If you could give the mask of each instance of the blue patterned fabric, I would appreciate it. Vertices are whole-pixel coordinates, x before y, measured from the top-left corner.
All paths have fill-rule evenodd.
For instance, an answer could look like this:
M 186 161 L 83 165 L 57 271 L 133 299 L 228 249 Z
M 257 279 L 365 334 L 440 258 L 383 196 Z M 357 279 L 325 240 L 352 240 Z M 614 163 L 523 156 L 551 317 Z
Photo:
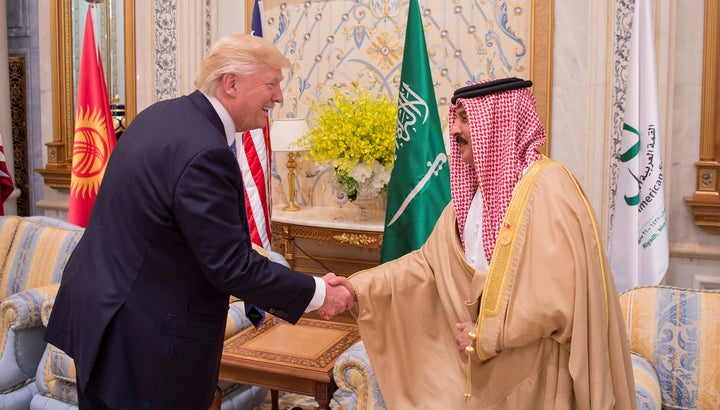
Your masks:
M 654 364 L 666 402 L 673 402 L 677 405 L 684 406 L 697 403 L 699 386 L 695 377 L 700 364 L 699 359 L 700 342 L 699 338 L 700 306 L 701 299 L 700 294 L 690 293 L 676 293 L 663 291 L 657 293 L 658 316 L 656 334 L 657 336 L 654 351 Z
M 31 401 L 30 410 L 62 410 L 77 409 L 77 394 L 75 384 L 76 375 L 73 360 L 62 351 L 51 345 L 47 345 L 40 363 L 37 367 L 36 382 L 38 393 Z M 221 381 L 219 385 L 223 392 L 222 410 L 251 410 L 265 400 L 268 390 L 264 388 Z M 229 304 L 225 335 L 226 339 L 253 325 L 245 315 L 244 302 L 236 301 Z M 47 298 L 39 310 L 43 325 L 46 326 L 50 316 L 54 298 L 54 294 Z
M 0 298 L 3 299 L 23 290 L 59 282 L 62 272 L 69 257 L 83 233 L 83 229 L 72 225 L 60 227 L 62 221 L 54 222 L 50 218 L 38 219 L 23 218 L 17 225 L 14 233 L 6 232 L 0 233 L 0 243 L 9 247 L 0 251 L 5 257 L 0 276 Z M 12 236 L 12 241 L 5 244 L 5 238 Z M 9 224 L 2 224 L 1 227 L 10 226 Z
M 252 410 L 262 403 L 266 398 L 269 392 L 268 389 L 255 386 L 220 381 L 218 385 L 221 389 L 223 393 L 222 399 L 221 410 Z
M 630 341 L 631 350 L 648 361 L 656 375 L 661 393 L 663 408 L 720 409 L 720 374 L 717 370 L 720 362 L 720 319 L 720 293 L 716 291 L 693 290 L 661 286 L 633 288 L 619 295 Z M 642 369 L 633 367 L 637 375 L 642 373 Z
M 43 339 L 44 331 L 41 320 L 41 306 L 48 297 L 55 294 L 64 266 L 83 232 L 82 228 L 57 219 L 42 216 L 30 217 L 4 216 L 0 218 L 0 302 L 0 319 L 3 323 L 0 327 L 0 409 L 27 409 L 36 392 L 35 375 L 46 344 Z
M 363 341 L 357 343 L 340 355 L 335 364 L 334 369 L 334 379 L 339 388 L 334 394 L 333 399 L 342 405 L 342 409 L 387 409 L 384 401 L 373 370 L 364 347 Z
M 657 410 L 661 409 L 661 393 L 657 375 L 650 362 L 642 356 L 632 353 L 631 356 L 633 368 L 635 384 L 637 406 L 638 410 Z

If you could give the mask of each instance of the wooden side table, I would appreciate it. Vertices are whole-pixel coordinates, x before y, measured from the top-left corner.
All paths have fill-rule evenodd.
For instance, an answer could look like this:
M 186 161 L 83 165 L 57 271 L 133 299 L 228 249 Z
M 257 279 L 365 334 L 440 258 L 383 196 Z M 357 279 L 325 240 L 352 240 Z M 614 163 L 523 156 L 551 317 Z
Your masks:
M 337 358 L 361 338 L 356 323 L 349 323 L 301 318 L 296 325 L 292 325 L 269 314 L 267 319 L 258 329 L 249 328 L 225 341 L 221 362 L 219 378 L 223 380 L 265 387 L 273 390 L 273 410 L 278 409 L 278 390 L 314 396 L 321 409 L 328 409 L 333 393 L 337 388 L 332 376 L 334 364 Z
M 280 246 L 279 252 L 281 252 L 292 268 L 296 269 L 295 239 L 302 239 L 317 240 L 334 246 L 364 248 L 369 249 L 380 249 L 382 245 L 384 228 L 384 212 L 376 210 L 370 211 L 370 220 L 357 220 L 359 212 L 356 207 L 350 205 L 344 208 L 328 207 L 306 207 L 296 211 L 285 211 L 282 206 L 274 207 L 272 213 L 271 229 L 274 239 Z M 379 260 L 370 261 L 349 258 L 344 261 L 362 268 L 368 268 L 378 264 Z M 336 271 L 339 275 L 344 273 Z M 306 272 L 310 273 L 322 273 L 320 272 Z M 355 268 L 352 272 L 359 270 Z

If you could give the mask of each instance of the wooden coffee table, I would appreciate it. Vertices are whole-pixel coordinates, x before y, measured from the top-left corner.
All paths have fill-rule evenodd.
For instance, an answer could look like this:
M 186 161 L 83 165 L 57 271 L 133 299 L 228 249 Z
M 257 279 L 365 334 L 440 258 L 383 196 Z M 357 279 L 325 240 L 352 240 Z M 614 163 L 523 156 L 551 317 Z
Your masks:
M 268 314 L 266 321 L 257 329 L 249 328 L 225 341 L 221 362 L 219 378 L 223 380 L 265 387 L 272 390 L 273 410 L 278 410 L 278 390 L 313 396 L 318 403 L 320 409 L 330 409 L 329 405 L 333 394 L 337 387 L 332 377 L 333 367 L 337 358 L 360 339 L 357 324 L 306 318 L 301 318 L 295 326 Z

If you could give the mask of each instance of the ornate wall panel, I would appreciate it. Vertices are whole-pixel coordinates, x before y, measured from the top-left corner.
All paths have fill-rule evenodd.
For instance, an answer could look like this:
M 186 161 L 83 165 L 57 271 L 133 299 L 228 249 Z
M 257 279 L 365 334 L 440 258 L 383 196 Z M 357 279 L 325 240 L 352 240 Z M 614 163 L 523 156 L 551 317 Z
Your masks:
M 331 96 L 333 88 L 357 85 L 378 93 L 385 93 L 396 100 L 402 62 L 408 2 L 399 0 L 345 1 L 319 1 L 265 0 L 264 31 L 265 37 L 273 41 L 291 61 L 292 67 L 284 86 L 285 104 L 273 114 L 277 118 L 308 115 L 308 106 L 315 101 Z M 514 76 L 533 79 L 532 67 L 533 26 L 533 1 L 504 2 L 472 0 L 421 1 L 421 10 L 437 101 L 444 123 L 450 96 L 455 89 L 478 79 Z
M 397 100 L 408 11 L 408 0 L 305 0 L 264 0 L 263 34 L 280 48 L 292 65 L 283 85 L 284 104 L 274 109 L 273 118 L 306 117 L 312 127 L 314 118 L 310 108 L 313 103 L 329 98 L 335 88 L 362 87 L 374 93 L 389 95 L 393 100 Z M 541 117 L 547 128 L 549 123 L 552 2 L 460 0 L 445 1 L 420 0 L 420 5 L 436 98 L 441 120 L 445 128 L 450 97 L 455 89 L 480 79 L 514 76 L 532 79 Z M 341 192 L 327 192 L 327 184 L 319 181 L 323 175 L 310 164 L 300 164 L 301 175 L 297 194 L 300 203 L 317 205 L 344 204 L 346 200 Z M 284 184 L 278 183 L 275 187 L 281 191 L 275 195 L 287 199 Z M 285 168 L 280 166 L 274 176 L 280 182 Z
M 609 191 L 609 214 L 614 215 L 614 198 L 616 194 L 619 168 L 619 157 L 622 150 L 622 133 L 626 87 L 628 75 L 627 71 L 629 63 L 627 57 L 630 53 L 634 0 L 616 0 L 615 4 L 614 27 L 614 35 L 612 68 L 613 72 L 612 81 L 612 120 L 610 153 L 612 157 L 610 164 L 610 179 L 611 183 Z M 612 231 L 612 226 L 609 226 L 608 232 Z M 613 222 L 611 217 L 609 223 Z
M 28 164 L 29 164 L 28 151 L 27 112 L 26 103 L 27 99 L 26 86 L 26 61 L 24 57 L 12 56 L 8 58 L 9 62 L 10 115 L 12 132 L 12 140 L 14 175 L 13 175 L 15 186 L 22 192 L 17 200 L 17 215 L 24 216 L 30 215 L 29 183 Z
M 178 42 L 177 24 L 178 16 L 178 5 L 176 0 L 158 0 L 154 2 L 155 42 L 155 101 L 163 100 L 176 97 L 178 96 Z

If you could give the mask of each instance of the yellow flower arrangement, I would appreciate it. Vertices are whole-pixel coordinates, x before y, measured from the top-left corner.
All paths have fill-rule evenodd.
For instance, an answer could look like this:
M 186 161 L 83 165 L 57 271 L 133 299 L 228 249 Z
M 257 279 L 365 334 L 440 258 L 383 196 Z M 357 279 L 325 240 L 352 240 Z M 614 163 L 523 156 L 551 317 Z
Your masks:
M 393 163 L 397 117 L 397 108 L 387 95 L 375 96 L 364 90 L 354 88 L 349 95 L 336 88 L 333 98 L 310 108 L 318 113 L 313 125 L 303 138 L 304 145 L 309 147 L 308 158 L 323 165 L 332 166 L 341 187 L 351 201 L 356 200 L 359 190 L 361 194 L 375 194 L 386 191 Z

